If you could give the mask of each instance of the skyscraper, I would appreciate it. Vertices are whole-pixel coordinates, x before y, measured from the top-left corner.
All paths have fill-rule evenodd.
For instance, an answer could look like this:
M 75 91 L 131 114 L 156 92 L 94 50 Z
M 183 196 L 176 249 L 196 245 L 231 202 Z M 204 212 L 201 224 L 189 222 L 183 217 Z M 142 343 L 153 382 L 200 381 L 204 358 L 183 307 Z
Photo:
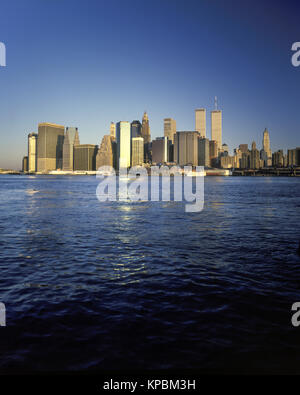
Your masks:
M 252 147 L 250 154 L 250 168 L 253 169 L 259 169 L 260 167 L 260 157 L 258 149 L 256 148 L 256 144 L 253 140 Z
M 211 140 L 215 140 L 217 143 L 218 150 L 222 148 L 222 111 L 220 110 L 213 110 L 215 111 L 211 111 Z
M 198 139 L 198 165 L 200 166 L 204 166 L 209 167 L 210 165 L 210 142 L 207 138 L 200 136 Z
M 198 166 L 198 141 L 199 133 L 195 131 L 182 131 L 180 132 L 176 132 L 174 140 L 174 162 L 181 166 L 189 165 Z
M 218 155 L 217 142 L 215 140 L 211 140 L 209 143 L 210 159 L 210 166 L 213 167 L 217 165 Z
M 269 133 L 267 129 L 265 129 L 263 133 L 262 149 L 261 154 L 261 158 L 264 162 L 264 166 L 271 166 L 272 164 L 272 152 L 270 148 L 270 140 Z
M 141 137 L 142 133 L 142 125 L 139 120 L 135 120 L 131 122 L 131 138 Z
M 64 130 L 64 126 L 59 125 L 50 123 L 40 123 L 38 127 L 37 152 L 37 172 L 45 172 L 62 168 L 62 154 L 63 150 Z
M 131 149 L 132 154 L 131 159 L 131 165 L 134 166 L 140 166 L 143 164 L 144 160 L 144 139 L 141 137 L 133 137 L 131 141 L 131 145 L 132 151 Z
M 22 170 L 23 172 L 27 172 L 28 170 L 28 156 L 24 156 L 22 160 Z
M 167 137 L 173 144 L 174 142 L 174 136 L 176 132 L 176 122 L 174 119 L 170 118 L 165 118 L 164 121 L 164 137 Z
M 115 144 L 116 146 L 115 138 L 111 135 L 105 135 L 102 140 L 96 157 L 96 170 L 97 170 L 102 166 L 108 166 L 115 167 Z
M 98 147 L 97 145 L 88 144 L 84 144 L 82 145 L 75 145 L 74 148 L 74 170 L 77 171 L 92 171 L 96 170 L 96 158 Z
M 79 145 L 80 145 L 78 130 L 78 128 L 72 127 L 67 127 L 64 139 L 63 148 L 63 170 L 66 171 L 73 171 L 74 167 L 74 146 Z
M 195 130 L 199 132 L 201 137 L 206 137 L 206 110 L 202 108 L 203 109 L 196 109 L 195 112 Z
M 116 138 L 116 126 L 114 122 L 111 122 L 110 127 L 110 135 L 114 138 Z
M 168 162 L 169 158 L 168 157 L 168 139 L 165 135 L 165 137 L 159 137 L 152 141 L 152 162 L 157 164 L 159 163 L 163 163 Z
M 121 121 L 116 124 L 117 149 L 117 170 L 121 167 L 130 167 L 131 161 L 131 140 L 130 136 L 131 134 L 130 123 L 128 122 Z
M 145 111 L 143 116 L 142 123 L 142 128 L 141 137 L 145 138 L 144 139 L 144 143 L 146 144 L 150 143 L 151 139 L 150 129 L 149 120 L 148 116 L 146 111 Z
M 28 135 L 28 171 L 31 172 L 36 172 L 37 170 L 37 136 L 39 136 L 35 133 L 31 133 L 29 134 Z

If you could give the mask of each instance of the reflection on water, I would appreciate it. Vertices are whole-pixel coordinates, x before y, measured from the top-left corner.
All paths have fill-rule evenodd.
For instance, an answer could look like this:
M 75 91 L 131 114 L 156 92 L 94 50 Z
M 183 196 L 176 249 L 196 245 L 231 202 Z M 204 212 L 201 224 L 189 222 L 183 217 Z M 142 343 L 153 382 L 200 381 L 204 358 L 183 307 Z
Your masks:
M 299 216 L 300 180 L 296 178 L 239 178 L 205 177 L 205 206 L 202 212 L 186 214 L 182 202 L 99 202 L 96 197 L 96 189 L 99 182 L 95 177 L 0 176 L 0 298 L 7 306 L 7 331 L 0 339 L 1 371 L 19 369 L 51 370 L 137 368 L 158 368 L 163 367 L 216 369 L 234 371 L 243 368 L 247 371 L 255 369 L 271 372 L 284 369 L 289 372 L 294 370 L 300 356 L 299 335 L 290 325 L 290 306 L 299 298 L 300 258 L 296 253 L 299 237 Z

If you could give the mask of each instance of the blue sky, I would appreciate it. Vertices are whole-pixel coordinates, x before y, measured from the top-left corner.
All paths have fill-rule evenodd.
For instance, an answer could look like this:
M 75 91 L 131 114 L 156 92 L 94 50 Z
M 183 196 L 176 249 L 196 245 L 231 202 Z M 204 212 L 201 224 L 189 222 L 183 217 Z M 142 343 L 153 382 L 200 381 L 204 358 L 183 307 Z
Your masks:
M 208 112 L 207 122 L 209 127 L 209 111 L 214 107 L 214 95 L 219 98 L 219 106 L 223 111 L 223 140 L 233 149 L 241 143 L 250 143 L 255 140 L 260 148 L 264 127 L 269 128 L 272 150 L 300 146 L 300 69 L 291 65 L 291 45 L 300 40 L 299 7 L 296 1 L 200 0 L 87 0 L 83 1 L 57 0 L 3 0 L 1 4 L 0 23 L 0 41 L 5 43 L 7 48 L 7 67 L 0 69 L 0 167 L 20 168 L 22 156 L 26 154 L 27 134 L 36 130 L 39 122 L 51 122 L 78 127 L 82 143 L 99 144 L 103 135 L 108 133 L 110 121 L 141 119 L 145 109 L 149 115 L 152 137 L 163 135 L 163 117 L 176 118 L 178 130 L 194 130 L 194 108 L 205 107 Z

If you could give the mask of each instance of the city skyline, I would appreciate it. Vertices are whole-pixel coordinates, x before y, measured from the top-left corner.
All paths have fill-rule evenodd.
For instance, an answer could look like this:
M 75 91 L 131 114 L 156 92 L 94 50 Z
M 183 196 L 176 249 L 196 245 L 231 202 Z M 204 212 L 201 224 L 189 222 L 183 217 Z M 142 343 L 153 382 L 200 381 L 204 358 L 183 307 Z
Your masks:
M 7 45 L 7 66 L 0 68 L 1 93 L 0 98 L 0 139 L 0 167 L 19 169 L 27 144 L 22 135 L 38 131 L 35 124 L 44 120 L 64 125 L 75 125 L 82 132 L 82 144 L 97 144 L 106 133 L 111 120 L 133 120 L 146 109 L 151 120 L 151 139 L 163 136 L 163 118 L 176 119 L 177 130 L 195 130 L 194 108 L 206 108 L 209 113 L 214 107 L 213 98 L 217 95 L 223 114 L 223 141 L 232 149 L 242 143 L 261 142 L 261 129 L 267 128 L 272 134 L 272 151 L 298 146 L 300 116 L 298 111 L 300 71 L 291 64 L 291 44 L 299 39 L 297 13 L 299 6 L 296 2 L 284 3 L 278 1 L 272 2 L 272 8 L 267 1 L 246 6 L 235 1 L 202 2 L 191 0 L 187 3 L 182 1 L 151 1 L 151 6 L 133 0 L 105 2 L 72 3 L 72 24 L 65 30 L 65 21 L 68 17 L 70 1 L 54 2 L 36 2 L 32 0 L 23 5 L 21 1 L 3 5 L 0 28 L 0 40 Z M 122 23 L 126 18 L 136 23 L 129 23 L 124 31 Z M 177 56 L 166 56 L 166 49 Z M 210 131 L 209 117 L 205 130 Z M 118 62 L 121 54 L 122 65 Z M 51 34 L 55 28 L 56 36 Z

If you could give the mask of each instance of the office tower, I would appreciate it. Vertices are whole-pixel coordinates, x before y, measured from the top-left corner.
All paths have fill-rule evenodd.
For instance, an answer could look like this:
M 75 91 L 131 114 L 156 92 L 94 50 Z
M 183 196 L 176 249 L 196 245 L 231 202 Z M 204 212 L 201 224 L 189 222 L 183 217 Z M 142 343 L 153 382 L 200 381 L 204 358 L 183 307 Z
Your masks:
M 242 151 L 238 148 L 236 149 L 234 149 L 234 163 L 233 167 L 237 169 L 241 167 Z
M 22 170 L 23 172 L 27 172 L 28 170 L 28 156 L 24 156 L 22 160 Z
M 108 166 L 115 167 L 116 146 L 115 138 L 111 135 L 104 135 L 102 139 L 99 150 L 98 151 L 96 157 L 96 170 L 103 166 Z
M 201 137 L 206 137 L 206 110 L 202 108 L 203 109 L 196 109 L 195 112 L 195 130 L 198 131 Z
M 176 132 L 174 139 L 174 162 L 181 166 L 189 165 L 198 166 L 198 141 L 199 133 L 195 131 L 182 131 L 180 132 Z
M 172 144 L 172 142 L 168 140 L 168 162 L 170 163 L 174 162 L 174 144 Z
M 150 131 L 149 120 L 148 116 L 146 112 L 145 111 L 143 117 L 142 122 L 142 126 L 141 137 L 145 138 L 144 139 L 144 162 L 147 163 L 151 162 L 151 136 Z
M 72 127 L 67 127 L 64 139 L 63 148 L 63 170 L 66 171 L 73 171 L 74 167 L 74 146 L 79 145 L 80 145 L 78 130 L 78 128 Z
M 169 140 L 167 136 L 163 137 L 159 137 L 152 141 L 152 162 L 156 164 L 163 163 L 169 162 L 168 151 L 169 143 L 168 145 Z
M 29 134 L 28 135 L 28 171 L 31 172 L 36 172 L 37 170 L 37 136 L 39 136 L 35 133 L 31 133 Z
M 209 143 L 209 147 L 210 153 L 209 152 L 210 158 L 210 166 L 213 167 L 217 166 L 218 156 L 217 142 L 215 140 L 211 140 Z
M 241 165 L 241 169 L 249 169 L 250 167 L 250 151 L 246 151 L 248 152 L 242 152 Z
M 142 125 L 139 120 L 135 120 L 131 122 L 131 138 L 141 137 L 142 133 Z
M 117 168 L 124 167 L 128 168 L 131 164 L 131 140 L 130 136 L 131 132 L 130 127 L 130 123 L 128 122 L 121 121 L 116 124 L 117 151 Z
M 198 165 L 201 166 L 209 167 L 210 165 L 210 142 L 207 138 L 200 136 L 198 140 Z
M 288 166 L 290 167 L 297 166 L 296 153 L 296 149 L 288 149 L 287 154 L 287 158 Z
M 289 149 L 287 152 L 287 165 L 291 167 L 294 166 L 300 166 L 300 147 L 298 147 L 294 149 Z
M 269 133 L 267 129 L 265 129 L 263 133 L 263 137 L 261 155 L 261 159 L 263 160 L 265 168 L 272 165 L 272 152 L 270 148 L 270 140 Z
M 64 141 L 64 126 L 59 125 L 50 123 L 40 123 L 38 126 L 37 151 L 37 168 L 38 172 L 45 172 L 57 169 L 61 169 L 62 167 L 63 139 Z
M 248 144 L 241 144 L 240 143 L 239 148 L 242 153 L 248 153 L 249 149 L 248 148 Z
M 174 142 L 174 136 L 176 132 L 176 122 L 174 119 L 170 118 L 165 118 L 164 121 L 164 137 L 167 137 L 173 144 Z
M 299 166 L 300 166 L 300 147 L 297 147 L 296 150 L 296 165 Z
M 149 120 L 148 116 L 146 112 L 145 111 L 143 117 L 142 121 L 142 125 L 141 136 L 142 137 L 144 138 L 144 142 L 145 144 L 150 143 L 151 139 L 150 128 L 149 124 Z
M 272 166 L 275 167 L 283 167 L 284 165 L 284 157 L 283 150 L 278 150 L 278 151 L 273 153 L 272 158 Z
M 229 169 L 234 167 L 234 157 L 232 156 L 226 155 L 222 155 L 220 159 L 220 167 L 224 169 Z
M 84 144 L 80 145 L 75 145 L 74 148 L 74 171 L 92 171 L 96 170 L 96 157 L 98 149 L 98 145 L 87 144 Z
M 131 159 L 131 166 L 142 166 L 142 165 L 144 161 L 144 139 L 141 137 L 133 137 L 131 141 L 131 150 L 132 154 Z
M 256 148 L 256 144 L 254 141 L 252 144 L 252 148 L 250 154 L 250 168 L 253 169 L 259 169 L 260 167 L 260 157 L 258 149 Z
M 220 110 L 215 110 L 211 112 L 211 140 L 215 140 L 217 143 L 218 150 L 221 150 L 222 146 L 222 111 Z
M 111 122 L 110 127 L 110 136 L 113 136 L 111 137 L 116 138 L 116 126 L 114 122 Z

